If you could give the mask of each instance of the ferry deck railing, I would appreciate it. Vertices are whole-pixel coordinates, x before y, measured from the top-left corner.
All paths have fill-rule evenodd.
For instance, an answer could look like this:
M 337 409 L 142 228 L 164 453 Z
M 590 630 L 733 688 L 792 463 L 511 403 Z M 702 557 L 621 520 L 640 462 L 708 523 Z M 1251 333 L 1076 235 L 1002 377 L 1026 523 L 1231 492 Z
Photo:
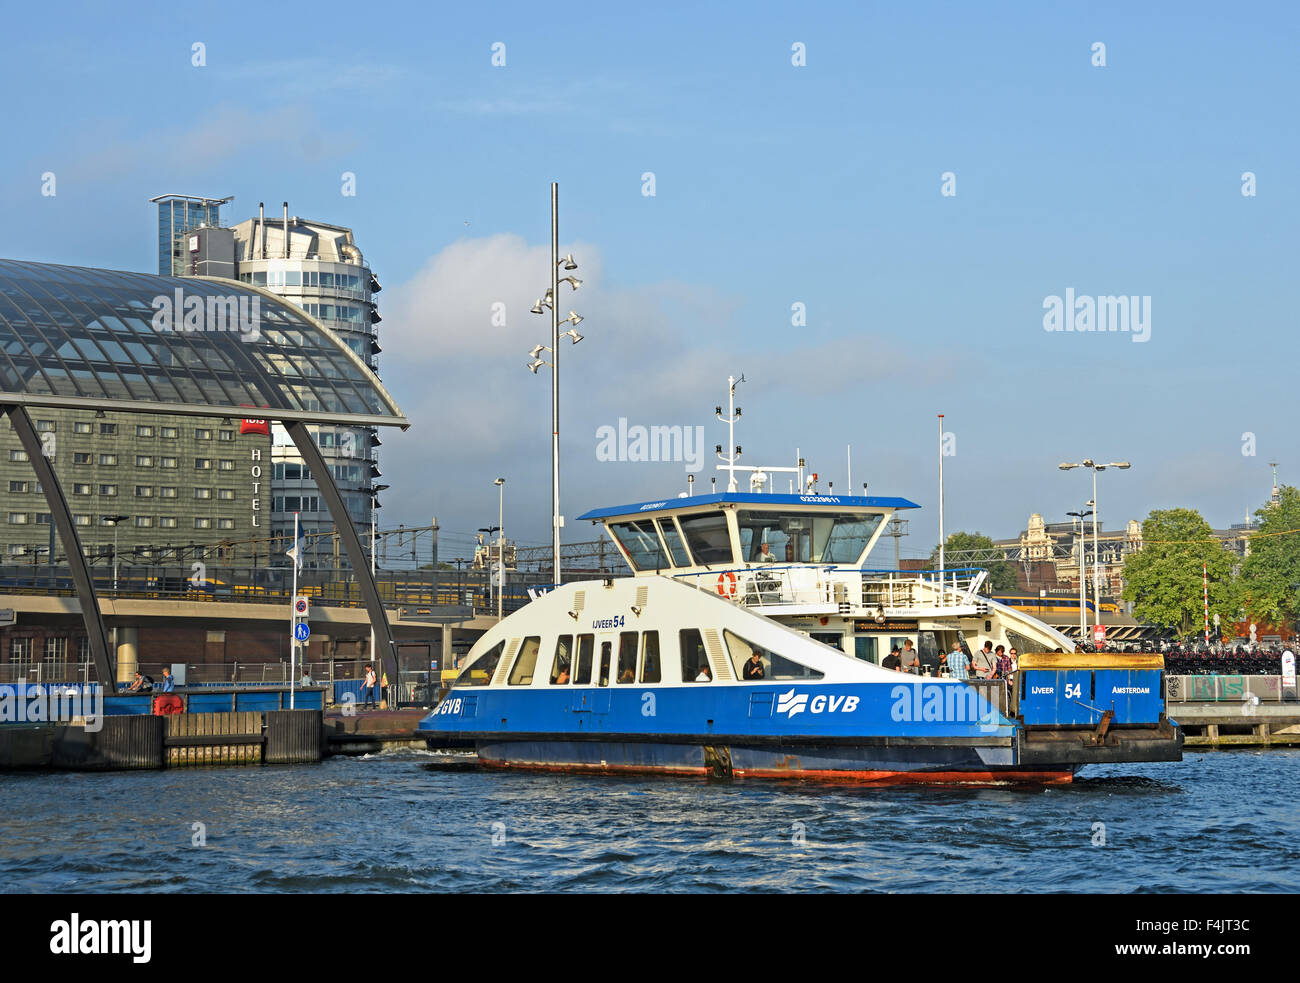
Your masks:
M 965 608 L 983 603 L 977 595 L 988 573 L 975 567 L 944 571 L 942 578 L 937 571 L 908 571 L 843 567 L 833 564 L 767 564 L 673 575 L 677 579 L 707 592 L 713 592 L 751 609 L 799 608 L 824 609 L 845 613 L 862 609 L 878 609 L 883 612 L 941 608 Z

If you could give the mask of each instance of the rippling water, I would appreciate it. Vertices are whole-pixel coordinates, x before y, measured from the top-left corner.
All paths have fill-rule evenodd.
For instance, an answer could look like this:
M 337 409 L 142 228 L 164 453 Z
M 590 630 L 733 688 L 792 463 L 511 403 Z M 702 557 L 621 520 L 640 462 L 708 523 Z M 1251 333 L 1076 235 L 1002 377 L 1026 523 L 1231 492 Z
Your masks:
M 1041 789 L 991 788 L 857 787 L 440 770 L 439 756 L 415 752 L 332 759 L 316 766 L 176 770 L 151 773 L 0 775 L 0 890 L 15 892 L 211 891 L 216 892 L 511 891 L 1107 891 L 1300 891 L 1300 813 L 1293 798 L 1300 783 L 1300 751 L 1240 751 L 1188 754 L 1184 762 L 1093 767 L 1070 786 Z M 206 846 L 193 846 L 194 823 L 204 823 Z

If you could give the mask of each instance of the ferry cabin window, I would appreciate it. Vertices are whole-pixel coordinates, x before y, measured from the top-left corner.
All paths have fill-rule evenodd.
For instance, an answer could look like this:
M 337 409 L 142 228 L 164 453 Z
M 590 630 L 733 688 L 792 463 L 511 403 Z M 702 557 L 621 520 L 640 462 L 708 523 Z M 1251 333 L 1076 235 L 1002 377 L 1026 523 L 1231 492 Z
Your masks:
M 612 642 L 602 642 L 601 647 L 601 660 L 599 682 L 600 687 L 609 685 L 609 678 L 611 662 Z
M 857 659 L 875 664 L 879 662 L 876 636 L 863 636 L 859 635 L 854 638 L 854 654 Z
M 476 659 L 460 673 L 454 685 L 458 687 L 485 686 L 489 685 L 504 652 L 505 644 L 504 639 Z
M 824 674 L 820 671 L 810 668 L 739 637 L 728 630 L 724 630 L 724 638 L 734 666 L 737 678 L 744 680 L 814 680 L 823 678 Z M 746 673 L 746 663 L 750 662 L 755 652 L 759 655 L 762 672 L 761 677 Z
M 765 541 L 777 562 L 855 563 L 883 519 L 881 514 L 835 514 L 764 512 L 740 510 L 737 514 L 742 559 L 748 563 L 760 563 L 761 547 Z
M 531 685 L 540 648 L 540 636 L 531 636 L 525 638 L 512 668 L 508 681 L 508 685 Z
M 553 686 L 571 683 L 573 669 L 572 660 L 572 636 L 561 636 L 557 639 L 550 678 L 550 682 Z
M 707 654 L 700 632 L 696 629 L 683 629 L 679 634 L 682 679 L 684 683 L 712 681 L 712 672 L 709 666 Z
M 634 570 L 657 570 L 670 565 L 651 520 L 610 523 L 610 531 L 619 544 L 629 555 Z
M 643 634 L 643 649 L 641 683 L 657 683 L 661 681 L 661 670 L 659 640 L 658 631 L 648 631 Z
M 577 668 L 572 681 L 577 685 L 589 685 L 591 681 L 594 647 L 594 635 L 585 634 L 578 636 L 577 661 Z
M 691 566 L 691 562 L 684 543 L 672 519 L 668 518 L 662 518 L 656 521 L 663 538 L 670 552 L 673 564 L 679 567 Z
M 619 684 L 634 683 L 636 679 L 638 632 L 620 632 L 616 679 Z
M 680 517 L 678 521 L 696 562 L 700 564 L 732 563 L 733 555 L 725 515 L 721 511 Z
M 809 636 L 815 640 L 831 646 L 838 649 L 843 650 L 842 634 L 837 632 L 811 632 Z

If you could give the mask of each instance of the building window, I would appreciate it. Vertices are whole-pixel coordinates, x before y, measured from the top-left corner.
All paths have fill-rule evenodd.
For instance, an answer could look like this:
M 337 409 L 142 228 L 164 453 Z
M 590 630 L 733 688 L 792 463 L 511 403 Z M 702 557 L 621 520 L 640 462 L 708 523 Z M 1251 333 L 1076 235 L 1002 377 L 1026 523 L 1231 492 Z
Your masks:
M 12 637 L 10 648 L 10 662 L 16 665 L 27 667 L 31 664 L 32 641 L 31 637 Z
M 194 490 L 194 495 L 195 499 L 206 500 L 212 498 L 212 489 L 205 487 L 196 487 Z
M 194 434 L 196 440 L 210 440 L 212 435 L 211 429 L 195 429 Z
M 164 486 L 160 488 L 160 497 L 165 498 L 178 498 L 178 489 L 175 487 Z
M 56 426 L 56 422 L 52 420 L 44 420 L 38 419 L 36 422 L 36 428 L 37 432 L 55 432 L 57 428 Z
M 153 467 L 153 457 L 146 455 L 137 455 L 136 460 L 136 467 Z
M 73 483 L 73 491 L 74 495 L 89 495 L 93 494 L 93 486 L 88 483 Z
M 220 441 L 234 441 L 234 434 L 233 430 L 220 430 L 218 433 L 218 437 Z
M 74 452 L 74 465 L 89 465 L 91 462 L 91 455 L 88 453 Z
M 235 462 L 232 460 L 223 460 L 218 460 L 218 469 L 224 471 L 233 471 L 235 468 Z
M 100 496 L 107 496 L 111 497 L 117 495 L 117 486 L 110 484 L 100 484 L 99 491 Z
M 135 526 L 143 528 L 152 527 L 153 523 L 153 518 L 150 516 L 135 516 Z
M 162 528 L 167 528 L 172 529 L 177 528 L 177 519 L 174 517 L 161 517 L 159 521 L 159 526 Z
M 90 422 L 82 421 L 74 422 L 74 434 L 88 434 L 92 433 L 92 425 Z
M 12 462 L 25 462 L 29 461 L 29 457 L 26 451 L 24 450 L 11 449 L 9 453 L 9 460 Z
M 116 466 L 116 454 L 101 454 L 99 457 L 99 464 L 102 466 Z
M 91 525 L 91 516 L 87 514 L 79 514 L 74 516 L 74 524 L 80 526 L 87 526 Z
M 36 514 L 36 525 L 49 525 L 51 522 L 51 517 L 50 513 L 37 513 Z
M 196 470 L 208 470 L 212 468 L 212 459 L 196 458 L 194 466 Z
M 197 517 L 194 520 L 194 529 L 207 529 L 211 527 L 211 521 L 209 518 Z
M 136 430 L 136 437 L 154 437 L 154 430 L 153 426 L 147 425 L 137 425 Z
M 159 467 L 165 469 L 174 469 L 178 467 L 178 459 L 174 457 L 161 457 L 159 460 Z
M 234 520 L 230 518 L 218 518 L 218 528 L 225 530 L 234 530 Z
M 100 435 L 116 435 L 117 431 L 117 425 L 114 423 L 99 423 L 99 431 Z
M 233 501 L 236 497 L 235 489 L 220 488 L 222 489 L 218 489 L 218 500 Z
M 9 483 L 9 489 L 10 493 L 27 493 L 29 483 L 26 481 L 17 481 L 11 480 Z
M 165 439 L 178 439 L 178 428 L 174 427 L 164 426 L 160 428 L 160 436 Z
M 135 496 L 144 498 L 153 496 L 154 490 L 153 486 L 135 486 Z
M 28 523 L 28 514 L 23 512 L 9 512 L 9 524 L 13 524 L 15 525 Z

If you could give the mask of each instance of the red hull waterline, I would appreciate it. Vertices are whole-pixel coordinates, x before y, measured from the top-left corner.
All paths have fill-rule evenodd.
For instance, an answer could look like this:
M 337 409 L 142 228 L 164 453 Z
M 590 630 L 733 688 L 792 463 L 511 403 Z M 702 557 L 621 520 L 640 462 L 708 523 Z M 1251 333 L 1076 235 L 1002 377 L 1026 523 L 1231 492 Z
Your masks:
M 997 785 L 1016 784 L 1059 785 L 1072 783 L 1073 771 L 1006 770 L 992 771 L 962 770 L 904 771 L 818 769 L 748 769 L 734 768 L 730 777 L 791 781 L 796 780 L 850 784 L 891 785 L 898 784 L 922 784 L 953 785 L 964 784 Z M 623 775 L 634 774 L 698 778 L 717 777 L 716 769 L 706 766 L 633 764 L 557 763 L 513 761 L 487 758 L 480 754 L 479 763 L 486 768 L 557 773 L 614 774 Z

